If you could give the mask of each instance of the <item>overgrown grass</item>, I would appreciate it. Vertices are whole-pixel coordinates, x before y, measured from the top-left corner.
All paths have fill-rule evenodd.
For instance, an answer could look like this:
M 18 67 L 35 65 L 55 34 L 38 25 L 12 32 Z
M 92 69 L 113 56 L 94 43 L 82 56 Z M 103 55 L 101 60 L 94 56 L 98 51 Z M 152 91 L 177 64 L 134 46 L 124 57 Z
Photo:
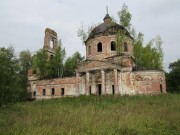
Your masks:
M 29 135 L 33 135 L 57 134 L 55 135 L 64 134 L 106 134 L 139 135 L 176 135 L 180 134 L 180 94 L 169 94 L 165 95 L 141 96 L 125 96 L 121 97 L 105 96 L 94 96 L 68 97 L 44 101 L 40 101 L 21 103 L 17 103 L 13 105 L 4 107 L 0 109 L 0 134 L 15 134 L 19 135 L 24 134 Z

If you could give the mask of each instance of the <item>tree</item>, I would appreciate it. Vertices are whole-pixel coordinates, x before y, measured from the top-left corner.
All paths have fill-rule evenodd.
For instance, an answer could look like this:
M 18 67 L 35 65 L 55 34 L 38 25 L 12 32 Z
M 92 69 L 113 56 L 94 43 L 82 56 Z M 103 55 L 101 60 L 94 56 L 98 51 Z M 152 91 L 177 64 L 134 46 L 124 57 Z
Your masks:
M 24 92 L 23 93 L 22 97 L 24 97 L 24 98 L 28 96 L 27 89 L 26 90 L 28 81 L 27 73 L 28 75 L 28 70 L 32 68 L 32 58 L 31 54 L 29 50 L 24 50 L 26 51 L 21 51 L 19 55 L 19 60 L 18 58 L 19 62 L 19 67 L 20 65 L 19 73 L 20 79 L 19 77 L 20 83 L 22 86 Z
M 47 73 L 48 63 L 49 65 L 48 60 L 48 55 L 46 50 L 44 49 L 40 49 L 33 57 L 33 70 L 35 70 L 37 75 L 39 75 L 39 78 L 42 79 L 46 78 L 47 77 Z
M 75 70 L 77 67 L 78 62 L 84 60 L 85 58 L 81 56 L 82 55 L 78 52 L 76 52 L 72 55 L 74 56 L 69 57 L 65 62 L 64 67 L 64 75 L 62 75 L 67 77 L 70 76 L 74 76 L 75 74 Z
M 62 48 L 61 40 L 59 40 L 57 48 L 56 48 L 54 57 L 50 58 L 47 63 L 47 73 L 46 78 L 50 79 L 53 78 L 62 77 L 63 73 L 63 64 L 65 56 L 66 53 L 64 48 Z
M 134 41 L 134 53 L 136 64 L 137 69 L 143 70 L 150 69 L 158 70 L 162 70 L 163 66 L 163 58 L 162 43 L 163 43 L 160 36 L 158 36 L 154 39 L 149 41 L 146 46 L 143 46 L 143 34 L 141 33 L 139 33 L 137 37 Z
M 63 64 L 66 53 L 65 48 L 62 48 L 62 44 L 60 39 L 59 41 L 58 48 L 56 50 L 55 57 L 54 57 L 56 69 L 56 77 L 62 77 L 63 75 Z
M 178 60 L 169 64 L 169 66 L 170 72 L 166 74 L 167 78 L 167 91 L 172 92 L 180 93 L 180 59 L 178 59 Z
M 126 28 L 126 29 L 130 30 L 131 26 L 131 20 L 132 16 L 130 12 L 129 13 L 128 8 L 126 4 L 124 3 L 122 7 L 121 11 L 118 12 L 118 15 L 120 20 L 120 24 Z
M 91 25 L 87 27 L 89 28 L 85 28 L 83 24 L 82 25 L 79 29 L 78 27 L 77 34 L 77 36 L 80 37 L 80 38 L 82 42 L 82 44 L 84 44 L 91 32 L 96 26 L 95 24 L 91 24 Z
M 18 68 L 19 70 L 18 60 L 14 52 L 14 48 L 11 46 L 7 48 L 2 47 L 1 49 L 0 47 L 0 79 L 1 77 L 0 86 L 0 106 L 1 106 L 6 103 L 11 103 L 15 101 L 19 100 L 20 96 L 22 92 L 22 90 L 19 84 L 19 73 Z
M 122 31 L 118 31 L 117 36 L 117 41 L 116 39 L 117 44 L 117 48 L 116 48 L 118 55 L 121 55 L 123 49 L 123 45 L 125 40 L 126 34 L 125 36 L 126 31 L 124 30 L 120 30 Z
M 45 78 L 50 79 L 60 77 L 62 77 L 63 73 L 63 64 L 65 56 L 66 53 L 64 48 L 62 48 L 62 45 L 60 40 L 59 40 L 54 56 L 49 58 L 48 55 L 47 50 L 45 49 L 40 49 L 33 57 L 33 68 L 36 72 L 36 74 L 38 74 L 40 79 L 47 79 Z
M 121 10 L 121 11 L 118 12 L 118 15 L 120 20 L 120 24 L 130 31 L 130 33 L 134 38 L 134 53 L 136 64 L 136 68 L 141 70 L 150 69 L 162 70 L 163 59 L 163 55 L 162 44 L 163 44 L 162 40 L 160 36 L 158 36 L 154 39 L 150 40 L 145 46 L 143 42 L 143 36 L 145 36 L 141 33 L 140 32 L 136 38 L 136 32 L 134 28 L 130 28 L 132 27 L 131 22 L 132 15 L 131 14 L 128 10 L 128 8 L 124 3 Z M 124 31 L 124 33 L 121 32 L 120 35 L 118 32 L 117 41 L 117 45 L 118 52 L 121 52 L 121 49 L 118 49 L 118 48 L 122 48 L 122 45 L 126 36 Z

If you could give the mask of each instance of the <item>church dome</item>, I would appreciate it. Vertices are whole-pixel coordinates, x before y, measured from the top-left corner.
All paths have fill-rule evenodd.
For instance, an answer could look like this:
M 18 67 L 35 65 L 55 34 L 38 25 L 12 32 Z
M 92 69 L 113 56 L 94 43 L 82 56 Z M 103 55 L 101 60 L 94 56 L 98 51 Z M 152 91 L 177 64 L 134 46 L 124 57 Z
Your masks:
M 112 34 L 116 34 L 119 30 L 124 30 L 126 35 L 130 37 L 132 39 L 133 39 L 130 35 L 130 34 L 123 26 L 116 23 L 112 21 L 111 16 L 110 18 L 109 14 L 106 14 L 106 15 L 103 20 L 104 20 L 104 22 L 95 27 L 90 33 L 86 41 L 86 43 L 89 39 L 94 38 L 97 36 L 104 35 Z

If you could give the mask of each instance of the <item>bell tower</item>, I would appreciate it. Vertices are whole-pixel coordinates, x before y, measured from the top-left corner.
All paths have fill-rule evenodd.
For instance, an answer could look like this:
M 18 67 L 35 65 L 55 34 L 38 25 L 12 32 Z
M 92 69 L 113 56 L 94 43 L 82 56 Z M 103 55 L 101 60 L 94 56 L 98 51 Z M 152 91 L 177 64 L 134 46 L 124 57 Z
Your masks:
M 56 48 L 57 48 L 57 42 L 58 44 L 57 40 L 58 42 L 57 33 L 55 31 L 48 28 L 45 29 L 44 45 L 44 49 L 46 49 L 48 53 L 49 58 L 50 57 L 54 57 Z

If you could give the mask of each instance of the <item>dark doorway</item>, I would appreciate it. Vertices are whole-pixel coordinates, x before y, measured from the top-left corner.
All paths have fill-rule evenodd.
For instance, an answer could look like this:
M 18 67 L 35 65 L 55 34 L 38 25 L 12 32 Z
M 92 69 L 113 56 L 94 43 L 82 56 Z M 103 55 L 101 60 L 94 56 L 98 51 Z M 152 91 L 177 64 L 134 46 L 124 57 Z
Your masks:
M 98 84 L 98 95 L 101 95 L 101 84 Z
M 91 95 L 92 94 L 91 91 L 91 85 L 89 88 L 89 94 Z
M 54 96 L 55 92 L 54 88 L 52 88 L 51 93 L 52 96 Z
M 114 89 L 114 85 L 112 85 L 112 92 L 113 96 L 115 93 Z
M 64 88 L 61 88 L 61 96 L 64 96 Z
M 163 88 L 161 83 L 160 86 L 160 92 L 163 93 Z

